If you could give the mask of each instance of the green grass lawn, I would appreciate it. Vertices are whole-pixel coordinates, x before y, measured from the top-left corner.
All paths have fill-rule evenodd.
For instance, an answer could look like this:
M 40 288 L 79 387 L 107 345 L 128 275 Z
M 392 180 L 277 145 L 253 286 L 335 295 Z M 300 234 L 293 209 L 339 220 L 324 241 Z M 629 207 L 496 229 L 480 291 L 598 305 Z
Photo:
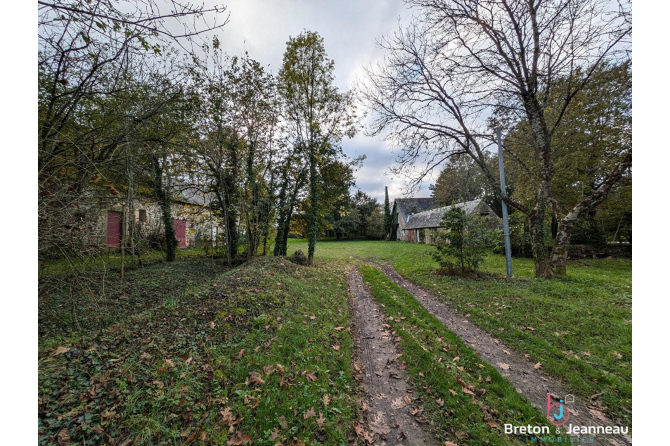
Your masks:
M 475 280 L 436 275 L 430 247 L 402 242 L 318 242 L 314 268 L 302 267 L 278 258 L 259 258 L 231 270 L 196 251 L 181 251 L 179 260 L 169 264 L 148 255 L 145 267 L 128 268 L 124 281 L 119 280 L 118 257 L 87 259 L 86 275 L 74 275 L 63 261 L 45 262 L 39 273 L 39 444 L 67 443 L 78 445 L 131 440 L 134 444 L 241 443 L 346 444 L 359 417 L 356 401 L 359 389 L 352 375 L 352 344 L 344 267 L 361 257 L 390 262 L 400 273 L 452 304 L 474 322 L 565 382 L 580 399 L 594 397 L 618 423 L 631 423 L 631 262 L 626 260 L 596 260 L 569 262 L 567 278 L 548 280 L 534 279 L 531 260 L 514 259 L 515 279 L 506 281 L 503 256 L 488 256 L 484 265 L 488 279 Z M 367 265 L 362 270 L 399 338 L 408 371 L 433 426 L 439 427 L 442 438 L 472 445 L 503 442 L 496 432 L 503 422 L 544 422 L 506 382 L 404 292 Z M 299 248 L 307 253 L 306 241 L 290 239 L 288 254 Z M 474 387 L 475 397 L 464 392 L 457 378 Z
M 499 277 L 478 280 L 441 276 L 434 273 L 438 266 L 430 254 L 431 246 L 402 242 L 323 242 L 317 244 L 316 258 L 325 258 L 351 262 L 356 257 L 371 257 L 391 263 L 398 272 L 451 304 L 462 313 L 470 315 L 470 320 L 518 351 L 535 363 L 540 362 L 544 371 L 561 379 L 581 398 L 590 399 L 606 408 L 608 413 L 618 422 L 629 424 L 631 420 L 632 380 L 632 261 L 623 259 L 604 259 L 572 261 L 568 263 L 567 277 L 549 280 L 533 278 L 534 266 L 531 259 L 513 259 L 514 277 L 510 282 L 505 279 L 505 261 L 502 255 L 490 255 L 484 263 L 483 270 Z M 292 240 L 288 252 L 289 256 L 295 248 L 306 252 L 306 243 Z
M 39 346 L 39 444 L 55 444 L 59 436 L 68 438 L 72 445 L 105 443 L 114 437 L 117 445 L 130 438 L 137 444 L 182 444 L 195 441 L 201 444 L 247 444 L 271 444 L 283 440 L 311 443 L 346 444 L 354 422 L 356 389 L 351 370 L 352 346 L 350 324 L 345 281 L 339 269 L 323 263 L 314 268 L 299 267 L 279 258 L 258 259 L 226 272 L 198 277 L 198 263 L 176 262 L 169 272 L 162 263 L 136 271 L 143 278 L 161 281 L 180 270 L 188 270 L 194 282 L 178 291 L 160 287 L 151 291 L 154 305 L 141 305 L 108 315 L 115 323 L 106 327 L 87 326 L 70 332 L 55 317 L 47 316 Z

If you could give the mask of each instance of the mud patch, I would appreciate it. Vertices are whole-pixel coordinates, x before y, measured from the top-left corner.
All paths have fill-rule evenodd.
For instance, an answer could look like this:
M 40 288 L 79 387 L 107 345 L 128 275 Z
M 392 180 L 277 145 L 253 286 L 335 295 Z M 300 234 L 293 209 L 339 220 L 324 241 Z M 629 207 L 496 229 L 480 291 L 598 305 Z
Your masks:
M 369 443 L 379 445 L 427 445 L 438 444 L 412 415 L 420 413 L 420 400 L 414 397 L 413 389 L 404 371 L 398 368 L 398 351 L 392 339 L 390 331 L 384 327 L 385 321 L 378 304 L 365 285 L 359 272 L 353 268 L 348 273 L 348 284 L 352 302 L 359 367 L 366 399 L 363 405 L 366 425 L 356 427 L 356 433 L 361 439 Z M 419 415 L 419 422 L 423 420 Z

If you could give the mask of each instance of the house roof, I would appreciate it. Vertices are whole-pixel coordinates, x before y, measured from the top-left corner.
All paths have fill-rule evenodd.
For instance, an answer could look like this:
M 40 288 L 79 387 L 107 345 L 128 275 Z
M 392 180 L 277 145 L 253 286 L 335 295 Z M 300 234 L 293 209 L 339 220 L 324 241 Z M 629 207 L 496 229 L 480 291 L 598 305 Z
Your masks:
M 433 197 L 428 197 L 426 198 L 398 198 L 394 200 L 395 205 L 399 213 L 405 216 L 422 212 L 427 210 L 433 207 L 437 204 Z
M 441 221 L 445 213 L 454 207 L 463 208 L 467 214 L 473 213 L 484 200 L 479 199 L 471 201 L 459 203 L 449 206 L 440 207 L 411 215 L 409 221 L 404 229 L 436 228 L 441 226 Z

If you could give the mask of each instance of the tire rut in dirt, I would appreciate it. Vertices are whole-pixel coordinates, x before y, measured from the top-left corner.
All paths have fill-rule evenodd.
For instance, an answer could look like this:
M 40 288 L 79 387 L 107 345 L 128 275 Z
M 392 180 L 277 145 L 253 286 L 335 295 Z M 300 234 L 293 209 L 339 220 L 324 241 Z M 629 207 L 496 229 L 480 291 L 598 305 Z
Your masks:
M 547 409 L 547 394 L 551 395 L 553 404 L 572 392 L 554 378 L 546 375 L 536 368 L 535 365 L 506 345 L 469 321 L 435 296 L 401 276 L 391 265 L 377 263 L 369 259 L 362 259 L 378 268 L 392 281 L 415 297 L 426 309 L 455 334 L 514 385 L 518 392 L 526 396 L 531 403 L 544 413 Z M 576 396 L 575 401 L 567 405 L 570 413 L 569 424 L 580 426 L 602 426 L 615 425 L 602 412 L 588 407 Z M 591 444 L 598 445 L 627 446 L 632 444 L 632 438 L 627 435 L 603 435 L 598 436 Z
M 374 436 L 374 445 L 427 445 L 440 444 L 412 417 L 412 410 L 419 405 L 420 401 L 414 398 L 411 384 L 407 382 L 407 374 L 397 367 L 398 352 L 395 344 L 391 339 L 391 334 L 384 326 L 384 318 L 376 301 L 365 285 L 359 272 L 353 268 L 348 273 L 348 283 L 354 317 L 357 351 L 361 369 L 363 386 L 366 396 L 366 404 L 368 408 L 366 415 L 367 428 Z

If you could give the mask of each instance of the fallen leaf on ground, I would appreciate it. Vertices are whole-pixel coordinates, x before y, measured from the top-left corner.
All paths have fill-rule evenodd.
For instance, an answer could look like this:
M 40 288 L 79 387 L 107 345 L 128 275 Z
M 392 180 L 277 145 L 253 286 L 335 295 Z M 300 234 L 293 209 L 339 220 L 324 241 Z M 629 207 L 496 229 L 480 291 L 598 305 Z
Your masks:
M 340 348 L 340 346 L 338 345 L 334 345 L 331 347 L 335 350 L 339 350 Z
M 71 441 L 66 428 L 62 428 L 58 433 L 56 437 L 57 442 L 59 446 L 69 446 Z
M 322 427 L 324 422 L 325 422 L 325 418 L 324 418 L 322 413 L 320 412 L 319 411 L 319 416 L 316 421 L 319 427 Z
M 254 410 L 258 406 L 260 401 L 259 399 L 249 395 L 245 395 L 244 397 L 245 405 L 250 408 Z
M 303 414 L 303 418 L 306 419 L 317 416 L 316 415 L 316 413 L 313 407 L 311 409 Z
M 460 440 L 462 440 L 468 437 L 468 435 L 466 432 L 462 431 L 457 431 L 459 432 L 455 432 L 455 436 Z
M 281 427 L 285 430 L 288 429 L 288 424 L 286 419 L 284 415 L 280 415 L 278 419 L 279 422 Z
M 231 446 L 242 445 L 251 443 L 251 437 L 247 434 L 237 431 L 233 437 L 226 443 L 226 445 Z
M 344 330 L 345 327 L 335 327 L 334 329 L 337 331 L 341 331 Z
M 67 347 L 59 347 L 54 351 L 53 355 L 59 355 L 67 352 L 71 350 L 71 348 Z M 61 431 L 62 433 L 62 430 Z
M 539 362 L 537 363 L 532 367 L 537 370 L 537 369 L 541 368 L 542 364 Z
M 501 362 L 497 363 L 503 370 L 509 370 L 510 368 L 509 364 L 503 363 L 499 363 Z
M 329 406 L 328 405 L 330 401 L 330 397 L 328 395 L 324 395 L 323 398 L 323 402 L 325 406 Z
M 437 399 L 436 402 L 441 408 L 444 404 L 444 401 L 441 399 Z
M 380 434 L 380 435 L 384 435 L 390 432 L 390 428 L 387 423 L 384 414 L 381 412 L 377 412 L 372 418 L 370 422 L 370 428 L 372 432 Z
M 449 392 L 453 395 L 451 396 L 455 396 L 456 395 L 456 391 L 452 389 L 449 389 Z
M 400 396 L 392 401 L 391 407 L 394 409 L 400 409 L 408 405 L 407 404 Z
M 244 354 L 245 350 L 246 349 L 241 349 L 239 353 L 238 354 L 238 359 L 241 359 Z
M 259 384 L 260 385 L 265 384 L 265 382 L 256 371 L 252 371 L 250 372 L 249 373 L 250 377 L 250 381 L 255 384 Z

